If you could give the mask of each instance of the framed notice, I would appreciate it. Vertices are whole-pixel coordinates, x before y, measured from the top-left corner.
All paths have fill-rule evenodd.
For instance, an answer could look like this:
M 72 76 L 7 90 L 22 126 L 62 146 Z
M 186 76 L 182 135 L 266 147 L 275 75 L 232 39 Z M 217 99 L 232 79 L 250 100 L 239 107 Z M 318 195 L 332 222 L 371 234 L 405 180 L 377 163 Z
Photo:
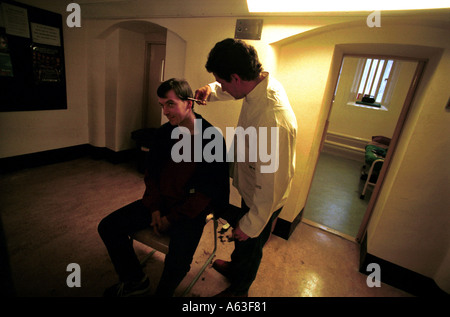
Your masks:
M 65 72 L 62 15 L 9 0 L 0 0 L 0 111 L 23 111 L 67 109 L 67 102 Z

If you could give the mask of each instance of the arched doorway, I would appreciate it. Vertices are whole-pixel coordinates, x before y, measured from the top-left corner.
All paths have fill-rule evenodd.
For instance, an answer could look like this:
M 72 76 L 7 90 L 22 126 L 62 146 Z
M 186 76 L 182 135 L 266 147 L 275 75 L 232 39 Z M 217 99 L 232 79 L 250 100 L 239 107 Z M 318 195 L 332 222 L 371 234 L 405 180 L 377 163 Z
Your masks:
M 112 25 L 105 29 L 96 39 L 91 63 L 94 81 L 89 85 L 90 95 L 90 114 L 91 138 L 104 139 L 104 146 L 114 151 L 121 151 L 131 149 L 136 145 L 130 136 L 133 131 L 144 128 L 157 128 L 162 124 L 161 110 L 155 98 L 157 87 L 161 81 L 173 77 L 180 77 L 184 76 L 185 41 L 176 34 L 162 26 L 146 21 L 124 21 Z

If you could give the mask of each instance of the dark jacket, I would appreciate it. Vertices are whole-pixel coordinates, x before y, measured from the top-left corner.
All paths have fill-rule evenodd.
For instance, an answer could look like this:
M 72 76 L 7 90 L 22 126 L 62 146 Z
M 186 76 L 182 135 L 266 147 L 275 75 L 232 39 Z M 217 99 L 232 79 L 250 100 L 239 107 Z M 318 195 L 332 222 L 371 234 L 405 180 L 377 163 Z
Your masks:
M 229 171 L 226 159 L 226 144 L 221 136 L 223 158 L 221 162 L 207 162 L 203 156 L 201 162 L 194 162 L 194 145 L 191 141 L 191 148 L 192 158 L 190 162 L 174 162 L 171 155 L 172 148 L 180 140 L 171 138 L 172 132 L 176 127 L 166 123 L 156 130 L 152 140 L 148 157 L 145 178 L 146 189 L 143 196 L 143 203 L 152 212 L 159 210 L 171 223 L 179 221 L 185 218 L 193 218 L 204 215 L 212 211 L 217 214 L 229 203 Z M 213 126 L 199 115 L 195 114 L 197 119 L 202 119 L 202 135 L 206 129 Z M 202 138 L 202 154 L 205 147 L 211 140 Z

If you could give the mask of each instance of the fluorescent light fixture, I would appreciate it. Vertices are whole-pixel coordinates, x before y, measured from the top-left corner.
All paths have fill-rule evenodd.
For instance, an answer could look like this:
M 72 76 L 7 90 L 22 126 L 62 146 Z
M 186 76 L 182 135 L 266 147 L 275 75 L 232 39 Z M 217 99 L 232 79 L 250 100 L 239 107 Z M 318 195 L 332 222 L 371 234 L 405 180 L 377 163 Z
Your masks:
M 430 9 L 449 8 L 450 4 L 449 0 L 411 0 L 407 1 L 385 0 L 374 0 L 370 1 L 360 0 L 314 0 L 310 1 L 298 0 L 247 0 L 248 9 L 250 13 L 277 12 L 322 12 L 345 11 L 364 11 L 387 10 L 407 10 Z

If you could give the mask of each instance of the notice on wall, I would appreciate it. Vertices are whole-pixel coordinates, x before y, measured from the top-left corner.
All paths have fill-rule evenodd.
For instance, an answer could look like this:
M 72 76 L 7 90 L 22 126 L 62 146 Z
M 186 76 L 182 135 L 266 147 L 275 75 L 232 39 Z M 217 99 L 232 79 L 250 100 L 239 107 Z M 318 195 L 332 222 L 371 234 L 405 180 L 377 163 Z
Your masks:
M 5 3 L 1 3 L 2 8 L 4 20 L 3 22 L 5 26 L 6 32 L 7 34 L 21 37 L 30 38 L 28 19 L 28 14 L 27 9 Z
M 40 45 L 33 45 L 32 49 L 33 53 L 33 70 L 35 83 L 38 84 L 47 82 L 60 83 L 62 80 L 63 70 L 63 66 L 61 62 L 61 53 L 60 49 L 56 47 L 54 48 L 45 47 Z
M 3 30 L 4 29 L 0 27 L 0 76 L 9 77 L 13 77 L 13 69 L 11 61 L 10 53 L 8 45 L 8 40 L 6 35 Z
M 61 46 L 60 35 L 60 31 L 58 28 L 40 24 L 36 23 L 31 23 L 31 25 L 32 41 L 36 43 L 49 45 L 54 46 Z
M 63 23 L 62 15 L 13 0 L 0 0 L 0 112 L 67 109 L 66 78 L 64 56 Z

